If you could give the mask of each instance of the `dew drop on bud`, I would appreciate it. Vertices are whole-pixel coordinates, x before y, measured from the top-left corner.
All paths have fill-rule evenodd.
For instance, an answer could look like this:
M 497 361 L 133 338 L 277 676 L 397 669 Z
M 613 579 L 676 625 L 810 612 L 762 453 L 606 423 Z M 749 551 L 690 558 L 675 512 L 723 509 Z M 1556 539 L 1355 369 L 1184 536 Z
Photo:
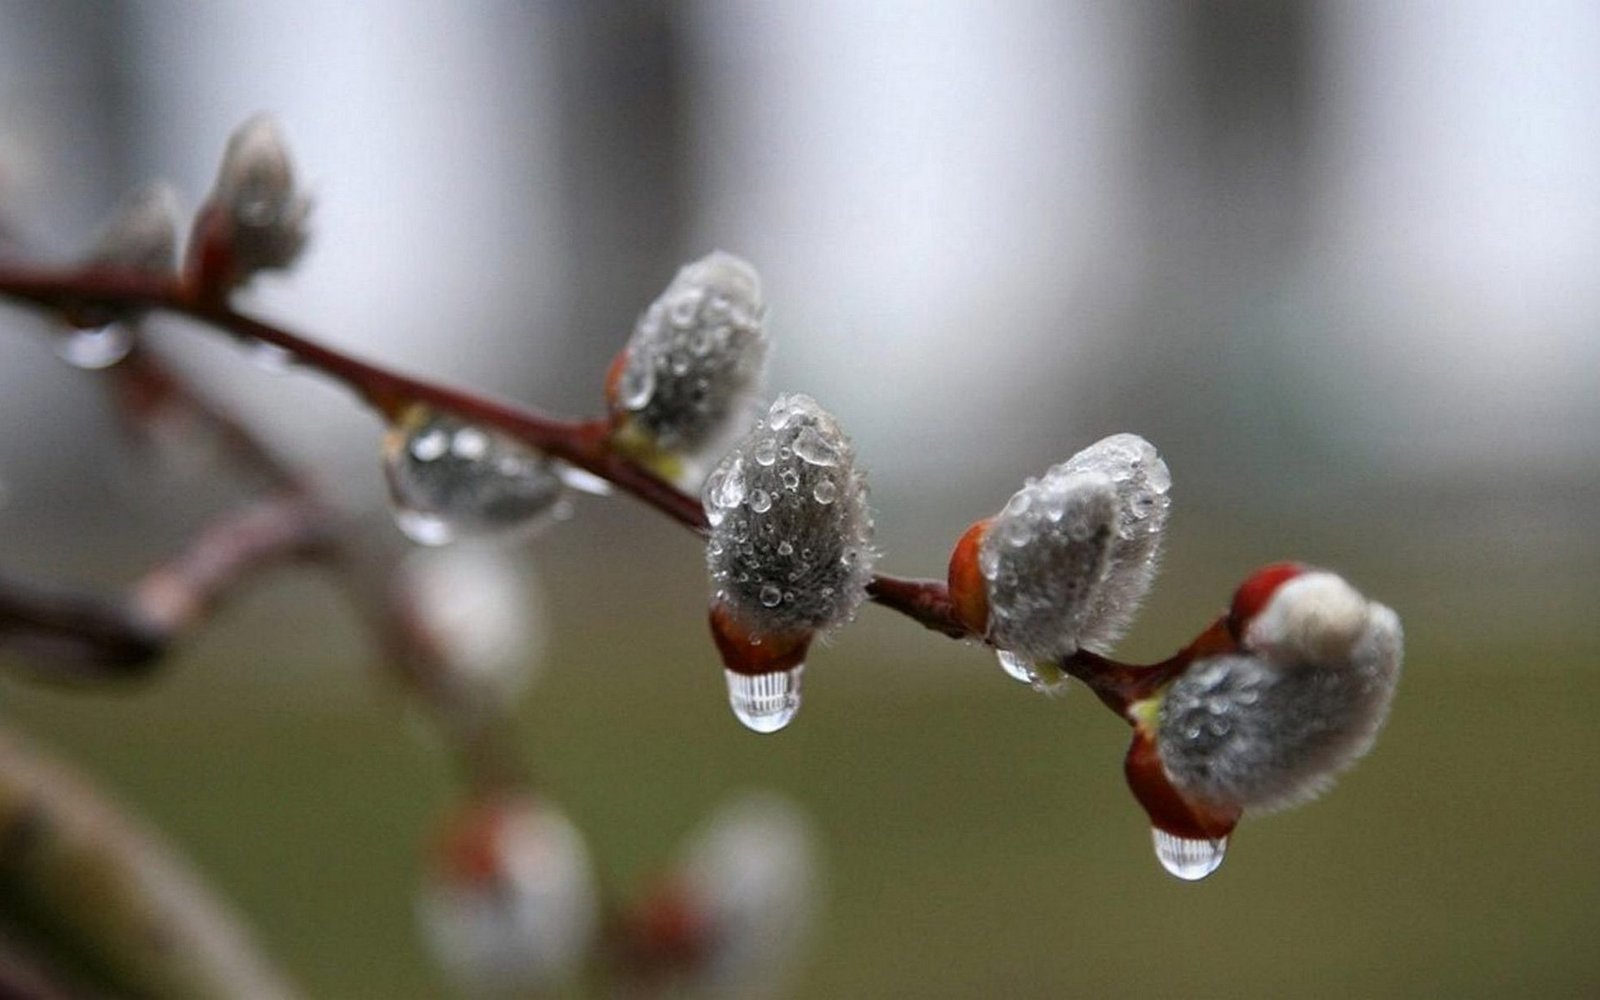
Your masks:
M 421 406 L 410 409 L 385 438 L 384 464 L 397 524 L 415 543 L 440 546 L 462 536 L 528 531 L 564 514 L 564 482 L 553 461 L 506 436 Z
M 755 675 L 744 675 L 731 670 L 725 670 L 730 706 L 734 714 L 743 725 L 757 733 L 772 733 L 782 729 L 790 723 L 799 710 L 801 701 L 801 678 L 804 667 L 803 662 L 786 671 Z
M 832 504 L 837 497 L 838 493 L 837 486 L 830 480 L 823 480 L 818 482 L 813 491 L 814 499 L 820 504 L 826 506 Z
M 1019 682 L 1032 685 L 1035 681 L 1035 677 L 1031 663 L 1024 657 L 1006 650 L 998 650 L 996 654 L 998 662 L 1006 674 Z
M 573 490 L 595 496 L 610 496 L 613 492 L 612 484 L 607 480 L 584 469 L 564 463 L 553 463 L 556 473 L 564 484 Z
M 56 343 L 57 355 L 74 367 L 85 370 L 99 370 L 113 366 L 125 358 L 132 349 L 134 342 L 133 331 L 123 322 L 113 322 L 100 328 L 71 330 L 60 337 Z
M 1203 879 L 1216 870 L 1223 862 L 1227 846 L 1227 838 L 1213 839 L 1193 839 L 1180 837 L 1153 827 L 1152 835 L 1155 852 L 1159 862 L 1168 873 L 1182 880 L 1195 881 Z

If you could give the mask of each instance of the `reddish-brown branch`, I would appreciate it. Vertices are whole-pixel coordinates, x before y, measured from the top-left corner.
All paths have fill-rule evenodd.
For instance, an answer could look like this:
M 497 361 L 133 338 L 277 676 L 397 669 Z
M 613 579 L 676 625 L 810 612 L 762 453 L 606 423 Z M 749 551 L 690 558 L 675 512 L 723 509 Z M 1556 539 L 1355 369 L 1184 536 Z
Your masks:
M 56 309 L 87 305 L 127 310 L 157 308 L 184 315 L 249 341 L 261 341 L 287 351 L 298 363 L 342 382 L 389 421 L 418 404 L 436 407 L 506 434 L 530 446 L 590 472 L 702 535 L 708 529 L 700 501 L 648 472 L 612 446 L 609 421 L 563 421 L 505 401 L 403 375 L 232 310 L 224 301 L 192 294 L 178 278 L 104 267 L 52 270 L 0 265 L 0 292 Z M 1125 715 L 1130 705 L 1153 694 L 1187 665 L 1210 634 L 1170 659 L 1151 666 L 1130 666 L 1083 650 L 1062 662 L 1062 669 L 1085 682 L 1113 710 Z M 907 579 L 879 574 L 868 584 L 868 598 L 951 638 L 979 638 L 960 620 L 945 581 Z
M 330 540 L 328 519 L 319 507 L 301 495 L 289 493 L 217 518 L 173 558 L 151 570 L 124 599 L 111 599 L 43 588 L 0 577 L 0 642 L 22 653 L 28 665 L 42 677 L 71 681 L 139 677 L 164 654 L 172 643 L 205 617 L 211 609 L 249 577 L 284 561 L 327 553 Z
M 0 293 L 58 310 L 86 305 L 125 309 L 161 309 L 184 315 L 247 340 L 269 344 L 288 352 L 297 363 L 339 381 L 391 422 L 412 405 L 430 405 L 506 434 L 534 448 L 597 475 L 691 529 L 704 532 L 706 525 L 700 501 L 681 492 L 611 449 L 608 421 L 563 421 L 502 400 L 408 376 L 323 345 L 282 328 L 235 312 L 226 304 L 191 296 L 178 278 L 119 268 L 87 267 L 55 270 L 0 265 Z

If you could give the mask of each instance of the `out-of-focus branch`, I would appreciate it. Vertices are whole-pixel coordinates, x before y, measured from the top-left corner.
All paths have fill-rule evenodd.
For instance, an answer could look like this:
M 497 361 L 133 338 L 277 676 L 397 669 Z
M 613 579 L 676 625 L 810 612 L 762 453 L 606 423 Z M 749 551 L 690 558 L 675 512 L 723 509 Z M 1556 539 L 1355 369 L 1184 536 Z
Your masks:
M 26 940 L 60 967 L 74 969 L 93 988 L 121 995 L 173 998 L 286 998 L 298 995 L 283 976 L 261 956 L 238 918 L 150 829 L 113 808 L 74 773 L 23 744 L 13 735 L 0 731 L 0 909 Z

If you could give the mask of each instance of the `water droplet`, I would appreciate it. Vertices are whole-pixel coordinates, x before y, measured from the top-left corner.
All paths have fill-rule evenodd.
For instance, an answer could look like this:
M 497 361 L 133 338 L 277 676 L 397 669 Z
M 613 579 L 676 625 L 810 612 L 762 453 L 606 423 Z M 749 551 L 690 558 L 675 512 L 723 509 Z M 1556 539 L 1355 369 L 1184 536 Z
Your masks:
M 1158 829 L 1152 829 L 1152 836 L 1156 855 L 1163 868 L 1171 875 L 1187 881 L 1197 881 L 1206 877 L 1216 870 L 1224 860 L 1227 844 L 1227 837 L 1214 840 L 1182 838 Z
M 731 709 L 742 724 L 756 733 L 774 733 L 790 723 L 800 708 L 801 698 L 800 685 L 804 664 L 800 664 L 787 671 L 751 676 L 725 671 Z
M 746 489 L 742 463 L 739 459 L 735 459 L 729 466 L 720 470 L 709 493 L 713 505 L 727 509 L 735 508 L 745 499 Z
M 799 474 L 793 469 L 784 469 L 780 477 L 784 487 L 789 490 L 797 490 L 799 483 Z
M 133 331 L 124 323 L 114 322 L 105 326 L 94 329 L 75 329 L 66 333 L 56 341 L 56 351 L 59 357 L 78 369 L 97 370 L 110 367 L 125 358 L 134 345 Z
M 564 463 L 555 463 L 554 469 L 565 485 L 575 490 L 595 496 L 610 496 L 613 492 L 613 487 L 610 482 L 584 469 Z
M 793 554 L 794 550 L 793 544 L 787 541 L 782 541 L 778 547 L 778 553 L 782 556 L 788 556 Z
M 834 466 L 838 464 L 838 453 L 834 445 L 825 439 L 815 427 L 806 427 L 797 434 L 793 444 L 793 453 L 807 463 L 820 466 Z
M 1007 675 L 1016 680 L 1030 685 L 1034 683 L 1035 677 L 1031 664 L 1027 659 L 1007 650 L 997 650 L 996 655 L 1000 665 Z
M 766 491 L 758 489 L 751 492 L 749 503 L 750 509 L 756 513 L 764 513 L 770 510 L 772 506 L 772 498 Z
M 285 348 L 260 340 L 250 342 L 247 348 L 249 361 L 261 370 L 273 374 L 282 374 L 288 372 L 294 365 L 294 355 Z
M 754 460 L 763 467 L 770 467 L 775 463 L 777 455 L 777 447 L 773 439 L 767 438 L 759 442 L 754 451 Z
M 414 407 L 385 438 L 384 465 L 398 527 L 419 544 L 441 545 L 463 536 L 529 529 L 560 516 L 564 484 L 552 461 L 503 435 L 470 425 L 456 417 Z
M 759 593 L 759 601 L 766 607 L 770 608 L 778 606 L 782 600 L 782 590 L 776 585 L 770 582 L 763 585 Z
M 630 354 L 618 384 L 619 401 L 625 408 L 636 411 L 642 409 L 648 404 L 654 393 L 656 385 L 654 366 L 649 358 L 636 358 Z
M 818 482 L 813 491 L 813 496 L 818 503 L 828 505 L 834 502 L 838 493 L 837 486 L 830 480 L 823 480 Z

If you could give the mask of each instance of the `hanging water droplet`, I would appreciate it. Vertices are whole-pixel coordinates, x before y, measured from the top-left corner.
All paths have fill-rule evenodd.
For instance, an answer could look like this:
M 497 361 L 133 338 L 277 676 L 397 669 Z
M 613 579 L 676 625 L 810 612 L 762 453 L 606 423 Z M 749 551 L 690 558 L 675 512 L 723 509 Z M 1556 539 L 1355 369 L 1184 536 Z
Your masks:
M 787 671 L 751 676 L 725 670 L 730 706 L 734 714 L 743 725 L 756 733 L 773 733 L 787 726 L 800 709 L 801 697 L 800 685 L 804 664 L 799 664 Z
M 763 585 L 759 593 L 759 600 L 765 607 L 772 608 L 780 604 L 782 600 L 782 590 L 776 585 L 770 582 Z
M 618 384 L 619 401 L 626 408 L 632 410 L 641 410 L 648 404 L 654 393 L 656 385 L 654 365 L 649 358 L 636 358 L 630 355 Z
M 1023 683 L 1033 685 L 1035 677 L 1031 663 L 1026 658 L 1007 650 L 997 650 L 996 654 L 998 662 L 1006 674 L 1015 680 Z
M 772 506 L 772 498 L 765 490 L 757 489 L 750 494 L 749 507 L 755 513 L 764 513 L 770 510 Z
M 595 496 L 610 496 L 613 492 L 613 486 L 609 481 L 576 466 L 557 461 L 554 465 L 555 471 L 565 485 L 575 490 Z
M 385 438 L 384 465 L 398 527 L 415 542 L 439 546 L 461 536 L 528 529 L 559 517 L 564 485 L 553 461 L 507 437 L 466 423 L 460 418 L 415 406 Z
M 97 370 L 107 368 L 117 363 L 127 356 L 134 344 L 133 329 L 121 322 L 114 322 L 105 326 L 92 329 L 75 329 L 67 332 L 56 341 L 56 352 L 60 358 L 77 368 L 85 370 Z
M 247 349 L 249 359 L 257 368 L 272 374 L 282 374 L 288 372 L 294 364 L 294 355 L 283 347 L 260 340 L 249 342 Z
M 830 480 L 823 480 L 817 483 L 813 491 L 813 496 L 818 503 L 828 505 L 834 502 L 838 494 L 837 486 Z
M 1187 881 L 1197 881 L 1206 877 L 1216 870 L 1224 860 L 1227 844 L 1227 837 L 1214 840 L 1182 838 L 1158 829 L 1152 829 L 1152 836 L 1156 855 L 1163 868 L 1171 875 Z

